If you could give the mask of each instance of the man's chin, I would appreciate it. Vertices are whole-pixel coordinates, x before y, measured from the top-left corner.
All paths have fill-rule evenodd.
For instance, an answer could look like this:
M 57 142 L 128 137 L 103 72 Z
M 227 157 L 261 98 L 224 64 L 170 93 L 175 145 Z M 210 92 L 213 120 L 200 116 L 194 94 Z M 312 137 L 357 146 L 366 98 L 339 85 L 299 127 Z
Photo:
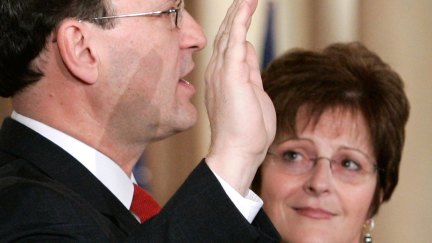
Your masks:
M 163 128 L 159 129 L 160 133 L 158 135 L 154 140 L 154 141 L 158 141 L 169 137 L 177 134 L 183 132 L 187 131 L 191 129 L 196 125 L 197 121 L 197 112 L 195 108 L 194 111 L 189 113 L 187 116 L 184 116 L 175 120 L 174 124 L 168 125 Z
M 183 117 L 183 119 L 178 120 L 177 126 L 176 126 L 177 128 L 175 132 L 176 133 L 178 133 L 192 129 L 197 123 L 197 112 L 195 108 L 194 111 L 189 113 L 188 115 L 189 116 Z

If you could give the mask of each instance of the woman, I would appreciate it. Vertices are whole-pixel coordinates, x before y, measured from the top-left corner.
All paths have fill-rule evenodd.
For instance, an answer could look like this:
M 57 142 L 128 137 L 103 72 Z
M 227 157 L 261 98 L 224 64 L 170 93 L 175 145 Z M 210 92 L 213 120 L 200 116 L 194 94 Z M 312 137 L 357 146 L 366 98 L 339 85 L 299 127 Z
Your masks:
M 297 50 L 290 51 L 273 61 L 262 74 L 265 88 L 275 105 L 277 116 L 277 130 L 276 137 L 256 177 L 253 185 L 264 201 L 264 208 L 285 242 L 371 242 L 370 228 L 381 204 L 389 200 L 398 181 L 398 173 L 404 139 L 404 130 L 409 114 L 409 104 L 403 89 L 403 83 L 399 76 L 375 54 L 359 43 L 333 44 L 320 52 Z

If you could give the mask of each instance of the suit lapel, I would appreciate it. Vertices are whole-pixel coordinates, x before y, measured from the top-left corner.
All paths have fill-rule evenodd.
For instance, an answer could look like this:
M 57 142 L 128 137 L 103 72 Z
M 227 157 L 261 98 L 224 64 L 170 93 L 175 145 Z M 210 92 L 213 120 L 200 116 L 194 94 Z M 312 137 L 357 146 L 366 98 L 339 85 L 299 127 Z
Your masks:
M 123 231 L 128 234 L 139 225 L 137 221 L 117 198 L 89 171 L 78 161 L 58 146 L 34 131 L 12 119 L 8 118 L 4 121 L 0 134 L 0 149 L 32 163 L 42 171 L 46 175 L 54 180 L 59 182 L 79 195 L 89 202 L 93 207 L 119 227 Z

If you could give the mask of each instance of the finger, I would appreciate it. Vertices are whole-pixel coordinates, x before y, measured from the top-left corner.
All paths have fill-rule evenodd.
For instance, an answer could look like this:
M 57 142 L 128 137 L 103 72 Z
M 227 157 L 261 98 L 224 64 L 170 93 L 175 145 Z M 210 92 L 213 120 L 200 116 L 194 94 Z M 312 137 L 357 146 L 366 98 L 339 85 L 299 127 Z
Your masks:
M 247 49 L 245 43 L 247 35 L 248 28 L 249 28 L 252 16 L 255 9 L 255 5 L 251 5 L 250 1 L 256 2 L 251 0 L 244 0 L 239 7 L 236 15 L 233 19 L 229 37 L 227 47 L 230 52 L 226 54 L 230 55 L 228 58 L 234 62 L 239 61 L 246 61 L 246 55 Z
M 263 89 L 263 85 L 261 77 L 260 68 L 260 67 L 255 49 L 251 43 L 247 42 L 247 55 L 246 59 L 250 70 L 250 81 L 261 89 Z
M 230 6 L 218 30 L 218 32 L 216 36 L 220 38 L 224 33 L 229 32 L 231 28 L 232 20 L 235 16 L 238 10 L 238 8 L 240 4 L 243 0 L 234 0 L 232 4 Z M 218 38 L 215 39 L 218 40 Z
M 251 11 L 251 15 L 250 13 L 251 17 L 256 10 L 258 4 L 258 0 L 245 0 L 245 3 L 248 4 Z M 251 18 L 250 17 L 247 25 L 247 28 L 249 28 L 251 22 Z
M 229 32 L 231 28 L 232 24 L 231 25 L 232 20 L 236 13 L 240 0 L 235 0 L 231 5 L 228 10 L 226 15 L 221 24 L 219 28 L 216 36 L 213 43 L 213 52 L 209 62 L 208 70 L 218 70 L 214 68 L 219 68 L 221 65 L 223 54 L 226 48 L 227 39 L 229 38 Z M 212 67 L 212 69 L 209 68 Z
M 220 26 L 216 35 L 214 45 L 214 50 L 221 51 L 221 47 L 225 47 L 226 40 L 231 29 L 232 24 L 232 20 L 236 14 L 236 13 L 238 9 L 239 3 L 242 0 L 235 0 L 231 5 L 227 12 L 227 13 Z

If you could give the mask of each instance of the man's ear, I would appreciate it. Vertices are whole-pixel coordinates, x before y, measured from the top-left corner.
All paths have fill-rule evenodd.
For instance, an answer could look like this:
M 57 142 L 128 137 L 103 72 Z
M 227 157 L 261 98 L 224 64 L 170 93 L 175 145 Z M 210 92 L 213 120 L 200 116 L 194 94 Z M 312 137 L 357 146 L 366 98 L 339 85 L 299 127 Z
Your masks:
M 94 48 L 89 44 L 88 34 L 90 34 L 88 27 L 85 26 L 85 23 L 72 19 L 65 19 L 60 25 L 57 30 L 56 37 L 59 52 L 66 67 L 72 75 L 86 83 L 91 84 L 96 82 L 98 75 L 98 59 Z

